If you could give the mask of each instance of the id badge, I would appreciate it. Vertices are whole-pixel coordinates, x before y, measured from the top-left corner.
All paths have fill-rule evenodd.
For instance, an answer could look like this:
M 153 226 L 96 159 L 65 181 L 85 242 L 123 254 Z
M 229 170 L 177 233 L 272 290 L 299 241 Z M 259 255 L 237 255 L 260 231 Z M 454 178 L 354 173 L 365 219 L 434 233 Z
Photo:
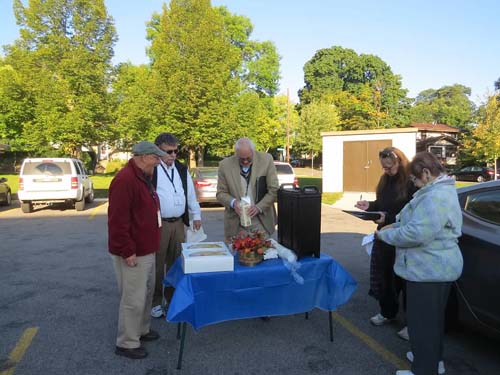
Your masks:
M 174 205 L 177 206 L 183 206 L 183 196 L 181 194 L 177 193 L 174 196 Z
M 160 210 L 158 210 L 157 213 L 158 227 L 161 228 L 162 226 L 162 222 Z

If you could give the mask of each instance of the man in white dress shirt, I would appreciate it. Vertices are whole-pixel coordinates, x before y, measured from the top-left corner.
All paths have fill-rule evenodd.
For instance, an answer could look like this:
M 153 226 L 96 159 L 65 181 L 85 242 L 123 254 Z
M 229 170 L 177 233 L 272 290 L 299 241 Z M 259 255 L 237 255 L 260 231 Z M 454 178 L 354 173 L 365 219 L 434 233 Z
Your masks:
M 191 215 L 193 222 L 193 229 L 198 230 L 201 226 L 201 212 L 191 176 L 188 172 L 187 167 L 176 160 L 179 150 L 179 141 L 175 136 L 169 133 L 162 133 L 155 140 L 155 144 L 166 153 L 161 162 L 155 169 L 152 180 L 160 200 L 160 209 L 162 221 L 160 249 L 156 254 L 156 262 L 155 289 L 151 316 L 160 317 L 164 314 L 163 297 L 168 304 L 173 294 L 173 288 L 166 287 L 163 294 L 163 280 L 165 274 L 173 264 L 181 252 L 181 243 L 185 241 L 185 227 L 190 225 L 189 221 Z

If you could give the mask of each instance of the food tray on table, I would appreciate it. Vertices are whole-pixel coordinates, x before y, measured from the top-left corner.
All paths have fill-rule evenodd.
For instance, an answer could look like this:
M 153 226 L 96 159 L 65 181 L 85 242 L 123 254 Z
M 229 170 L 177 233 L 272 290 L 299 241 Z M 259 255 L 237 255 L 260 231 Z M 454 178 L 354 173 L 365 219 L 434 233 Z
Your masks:
M 229 271 L 234 271 L 234 258 L 224 242 L 200 242 L 198 243 L 182 243 L 182 264 L 184 273 L 212 272 Z

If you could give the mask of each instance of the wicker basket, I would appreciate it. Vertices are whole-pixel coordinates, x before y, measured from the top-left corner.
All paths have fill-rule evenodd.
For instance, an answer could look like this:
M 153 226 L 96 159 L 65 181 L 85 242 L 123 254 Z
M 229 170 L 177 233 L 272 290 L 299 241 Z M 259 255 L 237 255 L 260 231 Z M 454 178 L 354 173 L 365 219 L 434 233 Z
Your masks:
M 247 266 L 254 266 L 263 261 L 263 254 L 259 254 L 255 252 L 248 252 L 250 253 L 242 254 L 238 254 L 238 259 L 240 264 Z

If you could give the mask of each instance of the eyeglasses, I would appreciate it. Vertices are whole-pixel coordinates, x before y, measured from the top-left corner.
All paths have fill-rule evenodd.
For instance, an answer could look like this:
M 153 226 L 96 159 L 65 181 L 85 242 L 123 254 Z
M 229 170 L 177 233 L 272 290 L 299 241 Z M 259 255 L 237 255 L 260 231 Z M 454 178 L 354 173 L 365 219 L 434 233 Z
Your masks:
M 249 157 L 243 158 L 240 157 L 238 158 L 240 162 L 252 162 L 252 157 Z
M 168 150 L 162 150 L 166 153 L 170 155 L 173 153 L 177 154 L 179 153 L 179 149 L 177 148 L 178 149 Z
M 386 158 L 398 159 L 398 157 L 393 151 L 383 150 L 379 152 L 379 159 Z
M 413 175 L 409 175 L 409 178 L 412 183 L 416 183 L 414 182 L 418 179 Z

